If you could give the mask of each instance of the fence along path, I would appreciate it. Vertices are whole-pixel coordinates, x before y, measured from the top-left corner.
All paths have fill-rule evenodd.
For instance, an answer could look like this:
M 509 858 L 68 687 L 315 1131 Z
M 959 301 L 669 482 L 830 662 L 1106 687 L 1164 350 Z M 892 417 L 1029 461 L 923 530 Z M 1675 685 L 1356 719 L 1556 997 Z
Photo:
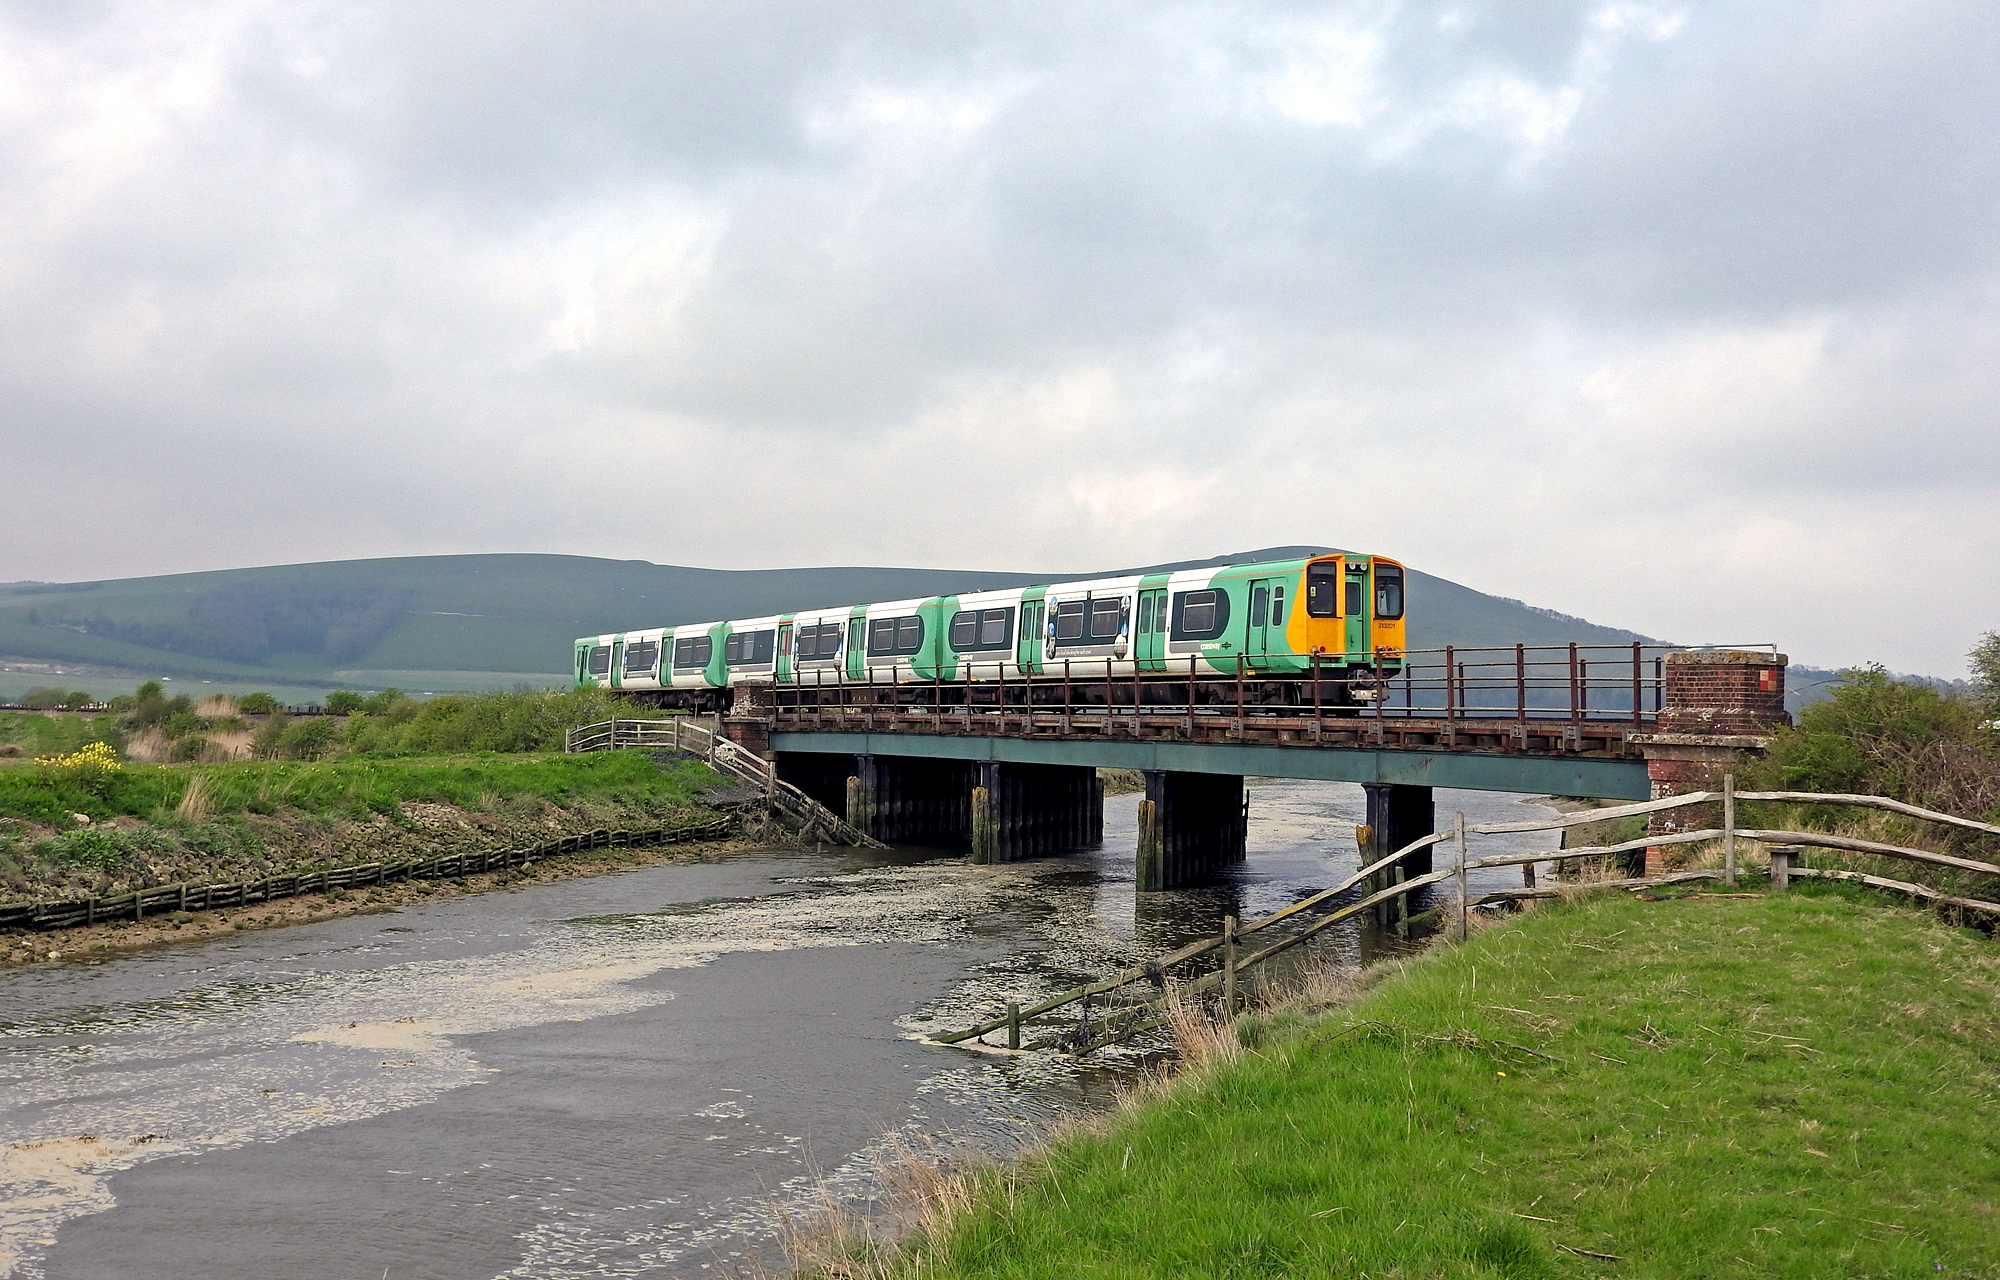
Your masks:
M 820 839 L 833 844 L 880 849 L 889 847 L 851 825 L 797 788 L 777 777 L 775 765 L 744 749 L 719 732 L 681 715 L 662 719 L 613 719 L 573 729 L 564 735 L 566 753 L 621 749 L 682 751 L 699 756 L 719 772 L 760 789 L 767 806 L 798 824 L 800 840 Z
M 963 1030 L 930 1037 L 933 1044 L 984 1043 L 983 1036 L 1006 1029 L 1009 1050 L 1063 1049 L 1080 1055 L 1166 1024 L 1164 1009 L 1170 1000 L 1223 990 L 1225 1009 L 1234 1013 L 1237 975 L 1372 907 L 1451 879 L 1458 882 L 1462 931 L 1465 909 L 1501 901 L 1559 896 L 1563 891 L 1534 884 L 1533 864 L 1604 857 L 1653 847 L 1723 840 L 1726 867 L 1599 882 L 1593 888 L 1639 888 L 1696 879 L 1736 880 L 1735 840 L 1740 837 L 1765 842 L 1772 856 L 1772 887 L 1782 890 L 1793 875 L 1843 880 L 2000 917 L 2000 903 L 1951 895 L 1920 885 L 1855 872 L 1801 867 L 1794 861 L 1800 847 L 1818 847 L 1926 863 L 2000 877 L 2000 865 L 1826 833 L 1736 827 L 1736 802 L 1800 803 L 1873 808 L 1997 836 L 2000 826 L 1940 813 L 1883 797 L 1822 793 L 1736 792 L 1731 778 L 1723 791 L 1707 791 L 1531 821 L 1469 824 L 1457 813 L 1451 829 L 1428 835 L 1347 876 L 1344 880 L 1270 915 L 1238 925 L 1231 916 L 1222 934 L 1193 942 L 1146 963 L 1079 986 L 1025 1008 L 1010 1003 L 1005 1014 Z M 1612 845 L 1467 859 L 1465 837 L 1551 830 L 1719 802 L 1724 806 L 1724 827 L 1650 836 Z M 1450 841 L 1457 856 L 1449 867 L 1392 884 L 1329 911 L 1305 927 L 1247 955 L 1240 952 L 1243 939 L 1338 898 L 1375 877 L 1388 873 L 1409 854 Z M 1524 867 L 1524 887 L 1488 893 L 1468 902 L 1464 882 L 1469 870 Z M 1170 987 L 1166 970 L 1222 950 L 1222 967 L 1194 980 Z M 1023 1046 L 1023 1028 L 1070 1004 L 1082 1006 L 1075 1023 L 1053 1024 L 1053 1034 Z M 1137 999 L 1106 1003 L 1094 1019 L 1090 1002 L 1142 982 L 1152 989 Z
M 129 918 L 136 921 L 165 912 L 236 907 L 314 892 L 377 885 L 394 880 L 443 879 L 530 864 L 541 859 L 595 848 L 676 843 L 723 838 L 730 833 L 734 822 L 725 816 L 682 824 L 631 830 L 599 829 L 529 846 L 467 852 L 389 863 L 373 863 L 279 874 L 238 882 L 157 886 L 115 897 L 33 902 L 0 907 L 0 928 L 24 928 L 46 931 Z

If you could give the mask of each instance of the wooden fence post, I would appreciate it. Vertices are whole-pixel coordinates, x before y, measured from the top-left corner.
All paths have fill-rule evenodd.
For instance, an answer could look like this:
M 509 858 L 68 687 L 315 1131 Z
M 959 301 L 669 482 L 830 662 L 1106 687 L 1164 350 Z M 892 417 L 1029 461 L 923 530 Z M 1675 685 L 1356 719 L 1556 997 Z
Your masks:
M 1470 908 L 1466 872 L 1466 827 L 1465 816 L 1461 810 L 1455 813 L 1453 834 L 1456 856 L 1456 876 L 1460 902 L 1461 943 L 1469 937 L 1469 916 Z
M 1227 915 L 1224 922 L 1223 939 L 1224 1008 L 1226 1017 L 1234 1018 L 1237 1007 L 1237 916 Z
M 1008 1027 L 1008 1049 L 1016 1051 L 1020 1050 L 1020 1005 L 1016 1002 L 1008 1002 L 1007 1007 Z
M 1787 891 L 1789 883 L 1789 872 L 1802 853 L 1802 846 L 1794 845 L 1769 845 L 1771 888 L 1776 891 Z
M 1723 840 L 1725 864 L 1725 883 L 1735 887 L 1738 879 L 1736 842 L 1735 844 L 1736 814 L 1735 783 L 1733 772 L 1724 776 L 1723 817 Z

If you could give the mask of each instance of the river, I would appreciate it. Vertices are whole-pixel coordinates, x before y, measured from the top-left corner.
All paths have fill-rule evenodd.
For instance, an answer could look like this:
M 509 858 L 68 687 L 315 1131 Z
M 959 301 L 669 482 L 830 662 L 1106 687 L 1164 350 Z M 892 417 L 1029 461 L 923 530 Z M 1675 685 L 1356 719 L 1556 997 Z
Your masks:
M 777 1213 L 810 1205 L 823 1189 L 865 1204 L 884 1138 L 1006 1153 L 1065 1115 L 1101 1108 L 1136 1068 L 1134 1054 L 1005 1056 L 926 1045 L 921 1036 L 1010 998 L 1028 1001 L 1219 929 L 1222 915 L 1257 916 L 1326 886 L 1354 868 L 1363 793 L 1349 784 L 1254 780 L 1247 863 L 1211 885 L 1134 899 L 1135 795 L 1107 799 L 1102 849 L 1004 866 L 975 868 L 943 850 L 759 852 L 536 885 L 96 962 L 44 964 L 0 977 L 0 1276 L 56 1280 L 333 1278 L 471 1280 L 705 1274 L 771 1248 Z M 1512 795 L 1437 791 L 1438 813 L 1487 822 L 1549 812 Z M 1474 854 L 1554 847 L 1554 834 L 1482 839 Z M 1350 931 L 1331 945 L 1357 963 L 1362 940 Z

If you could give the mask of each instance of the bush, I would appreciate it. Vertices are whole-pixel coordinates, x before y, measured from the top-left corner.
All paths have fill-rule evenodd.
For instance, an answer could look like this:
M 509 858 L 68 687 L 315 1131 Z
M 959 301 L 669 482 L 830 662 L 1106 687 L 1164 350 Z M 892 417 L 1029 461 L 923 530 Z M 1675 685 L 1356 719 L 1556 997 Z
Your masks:
M 277 712 L 279 705 L 273 695 L 266 692 L 255 692 L 236 698 L 236 706 L 241 713 L 267 715 Z
M 278 736 L 275 745 L 275 753 L 278 758 L 306 761 L 320 760 L 334 751 L 340 740 L 341 726 L 333 717 L 313 717 L 291 721 Z
M 108 870 L 119 866 L 127 861 L 131 853 L 131 847 L 115 832 L 92 829 L 84 829 L 66 833 L 54 839 L 52 851 L 55 860 L 70 866 L 84 866 Z
M 324 703 L 325 710 L 332 715 L 348 716 L 364 708 L 364 700 L 359 694 L 346 690 L 337 690 L 328 694 Z
M 213 744 L 210 739 L 196 732 L 174 740 L 170 752 L 171 760 L 178 762 L 192 762 L 202 760 Z
M 37 688 L 24 695 L 20 704 L 27 708 L 37 710 L 70 709 L 81 708 L 93 701 L 91 695 L 82 691 L 66 691 L 56 688 Z

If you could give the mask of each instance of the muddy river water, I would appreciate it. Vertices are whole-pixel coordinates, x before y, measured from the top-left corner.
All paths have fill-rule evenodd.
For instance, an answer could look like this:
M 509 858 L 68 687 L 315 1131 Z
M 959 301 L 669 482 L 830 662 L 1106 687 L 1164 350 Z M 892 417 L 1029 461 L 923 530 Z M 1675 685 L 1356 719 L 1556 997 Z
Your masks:
M 1248 862 L 1214 885 L 1134 899 L 1135 795 L 1108 799 L 1103 849 L 1007 866 L 974 868 L 946 851 L 902 850 L 884 855 L 774 851 L 576 879 L 86 964 L 49 964 L 0 976 L 0 1277 L 258 1280 L 273 1277 L 416 1280 L 700 1275 L 770 1246 L 776 1213 L 821 1193 L 867 1198 L 878 1145 L 889 1135 L 1006 1152 L 1064 1114 L 1101 1106 L 1134 1068 L 1131 1055 L 1010 1057 L 922 1044 L 922 1035 L 1007 999 L 1031 1000 L 1218 929 L 1222 915 L 1258 916 L 1351 872 L 1363 793 L 1346 783 L 1253 783 Z M 1437 810 L 1483 821 L 1549 812 L 1512 795 L 1437 791 Z M 1554 846 L 1551 833 L 1482 841 L 1476 854 Z M 1358 962 L 1362 939 L 1351 933 L 1329 944 Z

